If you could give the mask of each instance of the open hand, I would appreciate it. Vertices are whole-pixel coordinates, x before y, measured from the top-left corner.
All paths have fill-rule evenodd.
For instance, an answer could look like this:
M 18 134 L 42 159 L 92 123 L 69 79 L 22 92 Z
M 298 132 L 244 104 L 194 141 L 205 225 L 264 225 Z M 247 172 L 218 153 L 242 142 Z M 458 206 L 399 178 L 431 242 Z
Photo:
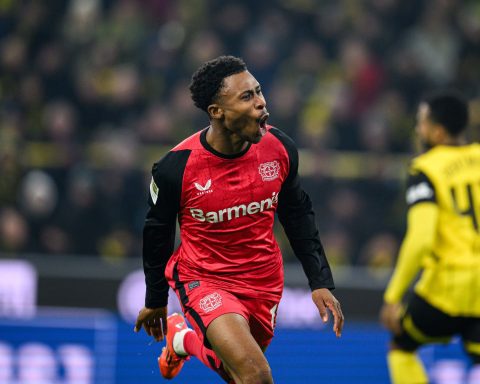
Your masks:
M 334 323 L 333 330 L 338 338 L 339 336 L 340 338 L 344 324 L 344 318 L 339 301 L 332 294 L 329 289 L 323 288 L 312 291 L 312 299 L 319 311 L 321 318 L 325 324 L 328 320 L 328 313 L 327 308 L 332 312 L 334 319 Z
M 140 310 L 135 324 L 134 331 L 139 332 L 142 327 L 142 325 L 146 333 L 150 336 L 154 337 L 155 341 L 162 341 L 166 335 L 167 329 L 167 307 L 149 308 L 144 307 Z
M 384 327 L 390 331 L 394 334 L 397 335 L 401 333 L 401 325 L 400 321 L 403 309 L 401 304 L 397 303 L 384 303 L 381 309 L 380 314 L 380 321 Z

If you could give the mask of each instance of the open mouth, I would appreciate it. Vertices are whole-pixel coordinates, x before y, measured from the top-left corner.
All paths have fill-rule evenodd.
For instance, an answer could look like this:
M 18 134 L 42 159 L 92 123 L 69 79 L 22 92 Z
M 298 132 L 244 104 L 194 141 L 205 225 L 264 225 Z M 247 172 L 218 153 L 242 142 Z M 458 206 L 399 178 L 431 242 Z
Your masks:
M 263 136 L 265 135 L 267 131 L 266 126 L 266 122 L 269 117 L 269 113 L 265 113 L 265 114 L 261 116 L 258 120 L 260 131 L 261 136 Z

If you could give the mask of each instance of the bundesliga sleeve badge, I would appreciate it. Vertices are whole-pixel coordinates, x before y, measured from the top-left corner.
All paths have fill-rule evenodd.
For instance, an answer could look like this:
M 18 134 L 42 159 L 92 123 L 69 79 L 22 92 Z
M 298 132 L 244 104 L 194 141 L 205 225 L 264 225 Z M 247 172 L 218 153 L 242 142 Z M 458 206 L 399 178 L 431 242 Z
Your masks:
M 150 193 L 153 203 L 156 204 L 158 197 L 158 191 L 159 191 L 158 187 L 155 182 L 153 177 L 152 177 L 150 185 Z

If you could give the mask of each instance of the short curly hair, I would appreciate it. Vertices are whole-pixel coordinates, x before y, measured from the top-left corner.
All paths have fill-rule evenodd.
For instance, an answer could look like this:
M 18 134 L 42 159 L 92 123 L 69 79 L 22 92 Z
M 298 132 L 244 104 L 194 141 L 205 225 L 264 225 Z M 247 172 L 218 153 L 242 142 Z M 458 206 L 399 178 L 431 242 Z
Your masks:
M 465 131 L 469 122 L 469 114 L 468 101 L 457 90 L 445 90 L 441 91 L 437 91 L 429 94 L 424 97 L 423 100 L 430 108 L 430 116 L 433 121 L 443 126 L 451 136 L 457 136 Z
M 206 62 L 199 67 L 192 76 L 191 82 L 189 87 L 192 99 L 197 107 L 208 113 L 208 108 L 218 95 L 219 91 L 222 87 L 224 78 L 247 70 L 245 62 L 240 58 L 232 56 L 221 56 Z

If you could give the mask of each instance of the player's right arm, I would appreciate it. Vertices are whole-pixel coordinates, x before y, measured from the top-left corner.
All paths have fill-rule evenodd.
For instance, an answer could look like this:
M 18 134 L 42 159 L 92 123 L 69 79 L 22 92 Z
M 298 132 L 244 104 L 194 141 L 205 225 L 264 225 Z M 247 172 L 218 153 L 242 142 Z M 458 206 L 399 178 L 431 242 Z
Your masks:
M 150 183 L 148 200 L 149 208 L 144 225 L 143 236 L 143 265 L 146 286 L 145 307 L 140 310 L 134 330 L 138 332 L 143 325 L 146 332 L 157 340 L 162 340 L 166 330 L 166 323 L 169 285 L 165 277 L 165 268 L 173 252 L 175 239 L 176 219 L 180 203 L 182 181 L 185 165 L 190 151 L 178 151 L 169 153 L 152 167 L 152 178 Z
M 401 310 L 401 302 L 406 292 L 421 269 L 423 257 L 432 251 L 436 233 L 438 214 L 438 205 L 436 204 L 435 189 L 426 175 L 420 172 L 415 172 L 409 176 L 406 199 L 408 204 L 407 221 L 407 231 L 401 246 L 396 266 L 384 295 L 384 304 L 381 310 L 380 319 L 384 326 L 395 333 L 399 332 L 399 317 Z

